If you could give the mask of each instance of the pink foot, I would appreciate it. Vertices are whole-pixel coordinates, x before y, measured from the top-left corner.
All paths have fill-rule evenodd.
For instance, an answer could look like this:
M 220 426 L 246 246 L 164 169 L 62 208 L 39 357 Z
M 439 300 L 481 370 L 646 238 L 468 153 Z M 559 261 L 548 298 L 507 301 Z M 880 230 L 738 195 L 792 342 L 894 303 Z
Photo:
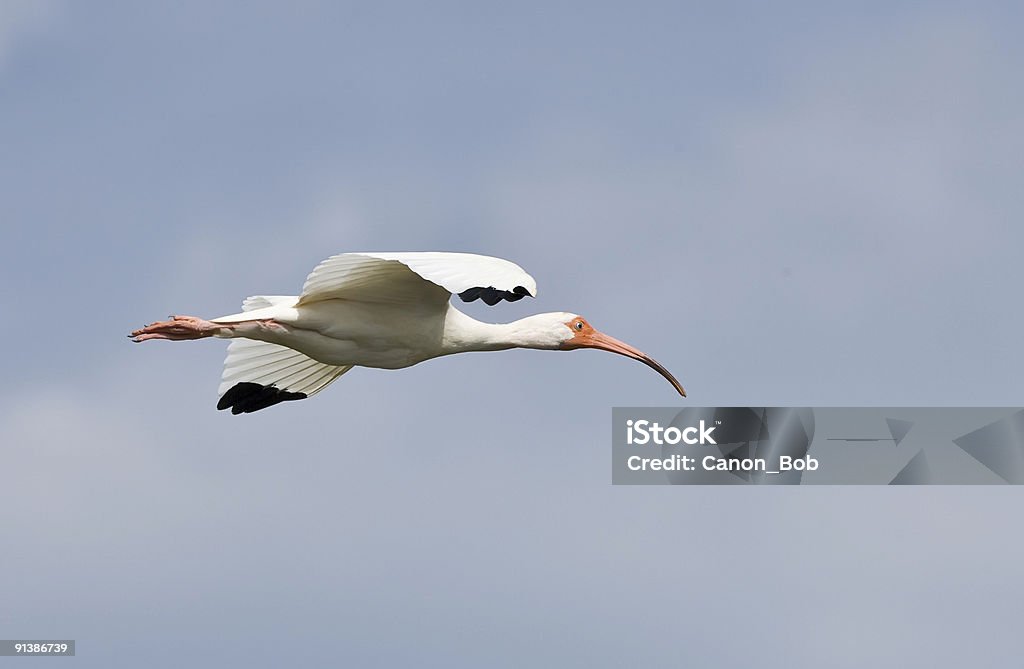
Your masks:
M 219 331 L 230 327 L 190 316 L 171 316 L 171 320 L 153 323 L 132 332 L 129 336 L 135 342 L 140 342 L 152 339 L 163 339 L 176 341 L 198 339 L 212 336 Z

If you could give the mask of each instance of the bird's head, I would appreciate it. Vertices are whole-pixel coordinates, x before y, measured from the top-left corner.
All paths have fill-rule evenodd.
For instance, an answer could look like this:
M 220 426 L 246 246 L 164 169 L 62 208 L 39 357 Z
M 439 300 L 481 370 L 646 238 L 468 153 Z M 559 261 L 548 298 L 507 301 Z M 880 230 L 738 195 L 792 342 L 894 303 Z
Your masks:
M 685 390 L 666 368 L 649 356 L 627 344 L 593 328 L 586 319 L 579 315 L 569 313 L 557 312 L 531 317 L 523 321 L 530 321 L 535 334 L 539 335 L 539 345 L 532 347 L 559 350 L 572 350 L 584 348 L 598 349 L 619 354 L 642 362 L 656 371 L 669 381 L 681 396 L 686 397 Z

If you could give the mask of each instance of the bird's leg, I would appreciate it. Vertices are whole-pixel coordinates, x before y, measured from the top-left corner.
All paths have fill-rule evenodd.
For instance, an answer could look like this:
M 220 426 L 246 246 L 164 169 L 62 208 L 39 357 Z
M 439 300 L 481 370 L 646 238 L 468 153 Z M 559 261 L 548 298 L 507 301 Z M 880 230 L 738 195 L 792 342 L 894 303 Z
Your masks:
M 152 339 L 163 339 L 176 341 L 197 339 L 214 336 L 220 332 L 232 329 L 233 324 L 220 324 L 189 316 L 170 316 L 171 320 L 153 323 L 132 332 L 129 336 L 135 342 L 140 342 Z

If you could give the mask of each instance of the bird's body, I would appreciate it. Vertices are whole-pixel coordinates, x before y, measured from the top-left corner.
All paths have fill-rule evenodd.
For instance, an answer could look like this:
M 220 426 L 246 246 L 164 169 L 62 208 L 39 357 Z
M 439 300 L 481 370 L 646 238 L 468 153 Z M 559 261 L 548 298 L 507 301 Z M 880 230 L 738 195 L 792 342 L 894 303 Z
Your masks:
M 440 356 L 469 351 L 493 351 L 519 347 L 542 349 L 600 348 L 641 360 L 661 373 L 685 396 L 681 386 L 663 367 L 635 349 L 594 330 L 581 317 L 565 312 L 540 314 L 504 324 L 485 323 L 469 317 L 449 302 L 453 293 L 465 301 L 481 299 L 490 305 L 536 295 L 536 283 L 525 271 L 508 261 L 484 256 L 449 253 L 366 253 L 335 255 L 312 271 L 300 296 L 256 296 L 245 299 L 242 312 L 207 320 L 191 317 L 174 317 L 169 321 L 155 323 L 132 333 L 133 340 L 164 339 L 179 340 L 215 337 L 232 339 L 221 385 L 219 408 L 231 408 L 234 413 L 247 413 L 287 400 L 301 399 L 314 394 L 354 366 L 388 369 L 404 368 Z
M 217 336 L 242 337 L 288 347 L 322 363 L 386 369 L 400 369 L 440 356 L 469 351 L 494 351 L 517 347 L 529 321 L 498 324 L 485 323 L 472 318 L 446 302 L 442 305 L 369 303 L 332 299 L 296 306 L 297 297 L 289 297 L 280 304 L 258 310 L 211 319 L 214 324 L 238 323 L 236 327 Z M 572 314 L 565 313 L 563 321 L 570 319 Z
M 299 306 L 291 303 L 268 307 L 252 312 L 212 319 L 212 323 L 239 323 L 236 327 L 225 334 L 286 346 L 324 364 L 360 366 L 390 369 L 403 368 L 444 353 L 446 312 L 431 305 L 374 304 L 336 299 L 330 299 Z

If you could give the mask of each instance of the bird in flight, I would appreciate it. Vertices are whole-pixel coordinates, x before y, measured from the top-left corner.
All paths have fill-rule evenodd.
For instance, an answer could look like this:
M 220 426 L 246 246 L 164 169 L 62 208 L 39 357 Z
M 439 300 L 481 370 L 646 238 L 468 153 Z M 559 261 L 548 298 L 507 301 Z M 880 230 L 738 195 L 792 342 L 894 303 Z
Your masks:
M 189 316 L 174 316 L 134 331 L 128 336 L 137 342 L 159 339 L 178 341 L 213 337 L 230 339 L 217 405 L 218 410 L 231 409 L 232 414 L 250 413 L 287 401 L 304 399 L 317 393 L 354 366 L 388 369 L 405 368 L 435 357 L 464 352 L 526 348 L 548 350 L 600 349 L 627 356 L 648 365 L 668 380 L 682 397 L 687 395 L 680 384 L 662 365 L 633 347 L 594 329 L 582 316 L 563 312 L 545 313 L 502 324 L 481 323 L 455 308 L 450 299 L 454 293 L 467 303 L 478 299 L 490 305 L 536 295 L 536 281 L 517 265 L 504 259 L 465 253 L 417 252 L 413 253 L 344 253 L 325 260 L 307 277 L 300 296 L 252 296 L 243 301 L 242 312 L 208 320 Z

